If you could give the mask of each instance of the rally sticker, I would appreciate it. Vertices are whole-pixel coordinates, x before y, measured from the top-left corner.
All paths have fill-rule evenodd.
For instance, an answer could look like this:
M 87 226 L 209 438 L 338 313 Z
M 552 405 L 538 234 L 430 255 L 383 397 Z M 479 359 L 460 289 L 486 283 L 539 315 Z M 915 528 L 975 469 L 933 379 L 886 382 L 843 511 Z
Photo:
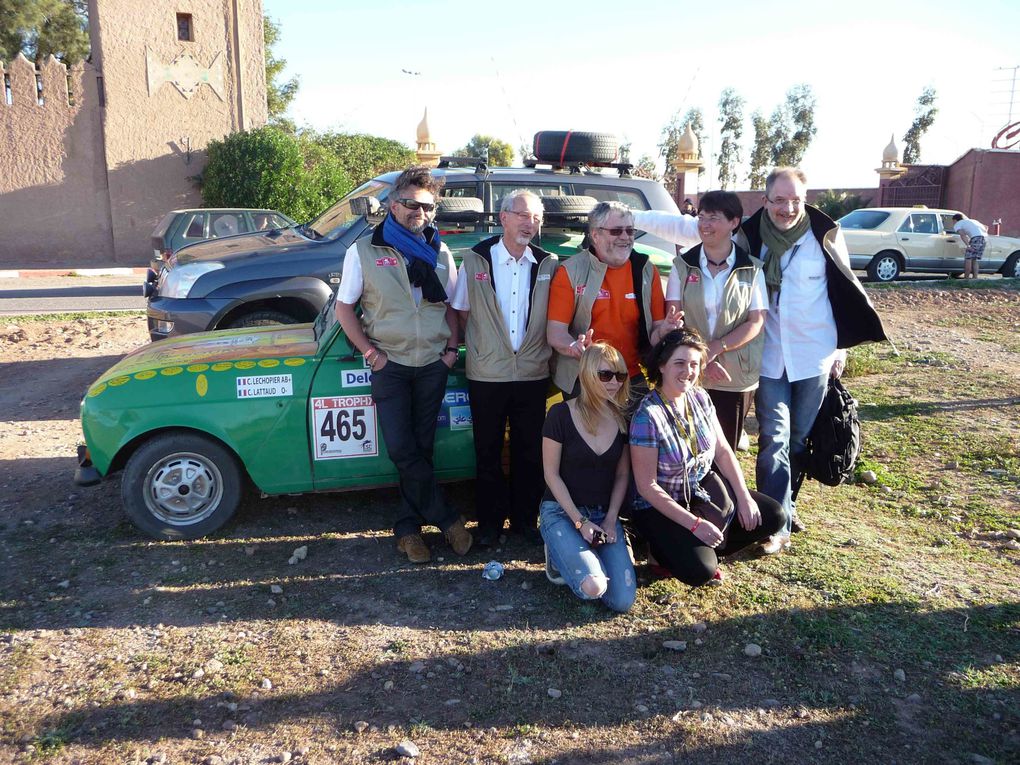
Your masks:
M 476 273 L 474 277 L 476 281 L 489 281 L 489 275 L 483 272 L 481 273 Z
M 242 376 L 236 377 L 236 398 L 240 398 L 280 397 L 293 395 L 292 375 L 288 374 L 280 375 Z
M 452 388 L 445 392 L 437 420 L 437 426 L 441 428 L 448 428 L 452 430 L 462 430 L 472 428 L 472 423 L 468 390 L 460 388 Z
M 596 299 L 601 300 L 610 299 L 611 296 L 609 291 L 603 288 L 601 288 Z
M 387 257 L 389 256 L 376 259 L 375 263 L 377 267 L 397 267 L 397 259 L 393 257 Z
M 585 288 L 586 285 L 579 285 L 575 288 L 575 292 L 577 296 L 580 296 L 584 294 Z
M 371 395 L 312 398 L 311 407 L 314 460 L 325 460 L 375 456 L 379 455 L 375 405 Z
M 695 271 L 691 271 L 688 276 L 686 280 L 687 283 L 697 283 L 700 281 L 700 277 L 699 273 Z
M 365 387 L 371 385 L 372 374 L 370 369 L 346 369 L 341 371 L 341 384 L 343 388 L 360 387 Z
M 548 281 L 552 278 L 550 274 L 540 274 L 539 276 L 538 274 L 536 281 L 540 282 L 543 281 Z

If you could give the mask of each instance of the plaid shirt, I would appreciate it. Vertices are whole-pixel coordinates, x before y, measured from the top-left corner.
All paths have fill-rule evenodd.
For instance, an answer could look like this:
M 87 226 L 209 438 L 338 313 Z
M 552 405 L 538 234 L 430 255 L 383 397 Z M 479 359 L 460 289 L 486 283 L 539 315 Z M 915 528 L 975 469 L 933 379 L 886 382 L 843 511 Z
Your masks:
M 685 396 L 693 421 L 693 430 L 698 452 L 692 455 L 688 438 L 674 425 L 674 418 L 683 428 L 691 428 L 686 419 L 687 412 L 672 407 L 667 411 L 658 393 L 653 391 L 643 399 L 632 419 L 630 429 L 630 444 L 658 449 L 657 483 L 675 500 L 686 507 L 691 496 L 702 492 L 698 484 L 711 468 L 714 459 L 716 439 L 714 406 L 706 391 L 699 387 L 693 387 Z M 636 503 L 640 506 L 648 505 L 639 495 Z

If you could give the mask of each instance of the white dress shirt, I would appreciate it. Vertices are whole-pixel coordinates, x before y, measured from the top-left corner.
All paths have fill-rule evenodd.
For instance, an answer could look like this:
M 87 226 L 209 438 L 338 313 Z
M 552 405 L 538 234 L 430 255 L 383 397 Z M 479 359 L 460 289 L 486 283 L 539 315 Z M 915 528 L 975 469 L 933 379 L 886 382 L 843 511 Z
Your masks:
M 726 281 L 733 269 L 736 257 L 736 246 L 731 244 L 730 253 L 726 259 L 726 267 L 714 276 L 710 271 L 706 254 L 703 247 L 700 256 L 700 269 L 703 275 L 702 286 L 703 299 L 708 321 L 707 331 L 710 337 L 714 337 L 717 318 Z M 763 272 L 759 270 L 753 282 L 749 311 L 768 310 L 767 293 Z M 666 301 L 681 301 L 683 291 L 675 268 L 668 278 L 665 296 Z
M 780 380 L 785 369 L 789 381 L 793 382 L 829 373 L 834 361 L 844 355 L 837 347 L 837 330 L 827 290 L 826 255 L 809 229 L 788 252 L 783 254 L 780 261 L 783 274 L 779 296 L 771 298 L 765 324 L 765 339 L 763 352 L 761 376 Z M 766 257 L 768 247 L 762 246 L 762 260 Z
M 515 353 L 519 350 L 526 330 L 530 301 L 531 269 L 537 262 L 530 247 L 526 247 L 523 256 L 516 260 L 509 252 L 501 239 L 490 250 L 492 265 L 492 279 L 498 305 L 511 341 L 511 347 Z M 455 310 L 470 311 L 467 280 L 464 276 L 464 266 L 461 265 L 458 275 L 456 288 L 451 299 L 451 305 Z
M 337 301 L 352 305 L 356 304 L 361 298 L 364 288 L 364 278 L 360 258 L 357 251 L 358 242 L 354 242 L 348 249 L 344 258 L 341 282 L 337 291 Z M 437 275 L 442 279 L 444 269 L 449 273 L 449 281 L 446 286 L 448 297 L 456 288 L 457 273 L 454 269 L 454 262 L 448 248 L 443 244 L 437 256 Z M 422 294 L 422 289 L 411 284 L 411 293 L 416 306 L 420 305 Z M 404 259 L 406 267 L 408 260 L 405 255 Z
M 645 211 L 633 210 L 634 224 L 636 228 L 663 239 L 685 247 L 690 247 L 700 242 L 697 218 L 689 215 L 679 213 L 650 210 Z

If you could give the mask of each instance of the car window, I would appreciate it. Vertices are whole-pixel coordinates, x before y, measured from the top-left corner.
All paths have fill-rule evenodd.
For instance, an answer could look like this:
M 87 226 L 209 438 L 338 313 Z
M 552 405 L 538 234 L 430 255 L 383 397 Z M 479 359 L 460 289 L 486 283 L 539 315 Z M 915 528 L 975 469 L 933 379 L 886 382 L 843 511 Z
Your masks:
M 944 231 L 948 234 L 954 233 L 954 228 L 956 221 L 953 220 L 953 214 L 949 213 L 950 214 L 940 214 L 942 224 Z
M 204 228 L 205 216 L 202 214 L 193 214 L 189 217 L 191 218 L 186 227 L 184 239 L 204 239 Z
M 933 213 L 916 213 L 910 215 L 910 230 L 916 234 L 936 234 L 940 231 L 938 229 L 937 216 Z
M 863 230 L 870 230 L 876 228 L 889 218 L 890 214 L 889 212 L 864 209 L 857 209 L 840 218 L 838 221 L 842 228 L 846 229 Z
M 241 232 L 242 228 L 239 215 L 232 213 L 220 213 L 210 215 L 210 226 L 209 230 L 210 238 L 215 238 L 235 235 Z
M 642 193 L 635 189 L 622 188 L 613 186 L 589 185 L 578 183 L 575 187 L 575 195 L 592 197 L 601 202 L 608 201 L 616 201 L 624 204 L 632 209 L 643 210 L 649 210 L 650 206 Z
M 321 238 L 333 239 L 339 236 L 351 226 L 360 216 L 353 214 L 350 204 L 351 199 L 366 196 L 375 196 L 382 202 L 387 197 L 391 187 L 383 182 L 371 180 L 351 192 L 308 224 L 308 229 Z
M 515 190 L 522 189 L 530 191 L 541 197 L 552 196 L 563 196 L 571 194 L 566 184 L 506 183 L 491 183 L 492 211 L 499 211 L 503 197 Z
M 477 196 L 477 185 L 473 184 L 451 185 L 447 185 L 443 187 L 440 196 L 448 198 L 468 198 Z

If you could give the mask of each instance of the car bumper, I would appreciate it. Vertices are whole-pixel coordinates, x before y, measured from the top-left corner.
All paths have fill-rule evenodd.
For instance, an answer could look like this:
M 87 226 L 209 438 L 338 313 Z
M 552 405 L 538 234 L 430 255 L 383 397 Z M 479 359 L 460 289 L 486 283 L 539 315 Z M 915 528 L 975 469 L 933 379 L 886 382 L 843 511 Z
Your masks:
M 78 466 L 75 471 L 74 476 L 74 483 L 79 486 L 86 487 L 97 485 L 101 482 L 102 477 L 98 471 L 92 464 L 86 445 L 79 445 L 77 449 Z
M 232 301 L 184 298 L 168 298 L 155 295 L 149 299 L 147 306 L 147 321 L 150 338 L 154 341 L 172 337 L 210 330 L 216 321 L 229 307 Z

